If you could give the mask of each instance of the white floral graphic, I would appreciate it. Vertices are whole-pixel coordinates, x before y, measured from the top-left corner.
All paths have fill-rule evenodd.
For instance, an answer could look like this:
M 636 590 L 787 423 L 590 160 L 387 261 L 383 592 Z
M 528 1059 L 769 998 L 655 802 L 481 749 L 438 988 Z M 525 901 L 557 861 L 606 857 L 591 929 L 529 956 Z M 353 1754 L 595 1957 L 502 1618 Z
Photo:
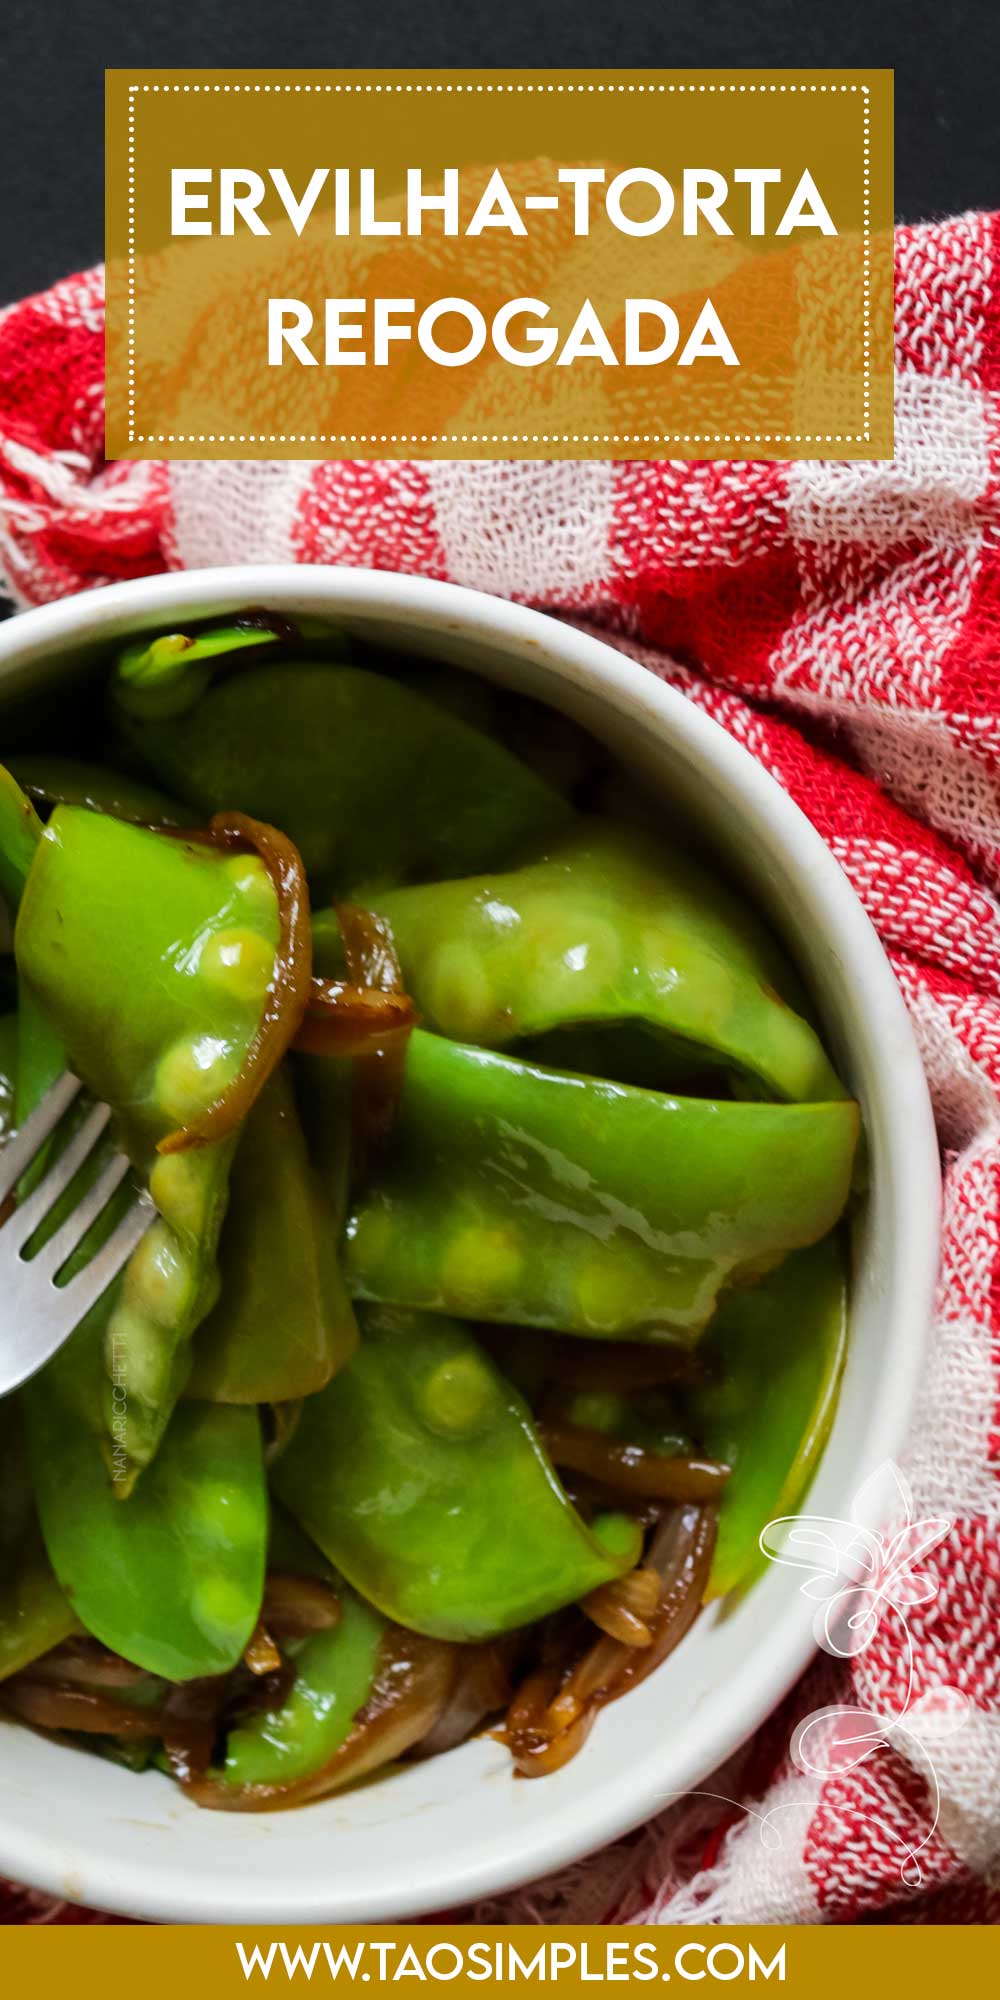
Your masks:
M 931 1822 L 921 1841 L 906 1851 L 900 1874 L 907 1886 L 917 1887 L 922 1880 L 919 1856 L 933 1838 L 940 1817 L 940 1790 L 930 1749 L 961 1726 L 967 1716 L 968 1700 L 958 1688 L 942 1684 L 927 1688 L 914 1699 L 914 1652 L 906 1614 L 932 1601 L 938 1592 L 934 1577 L 918 1565 L 947 1536 L 952 1522 L 943 1518 L 915 1519 L 911 1491 L 897 1465 L 886 1461 L 856 1495 L 848 1522 L 821 1516 L 785 1516 L 770 1522 L 760 1535 L 760 1550 L 774 1563 L 808 1571 L 801 1593 L 818 1604 L 813 1625 L 818 1646 L 836 1658 L 850 1659 L 867 1650 L 887 1617 L 893 1619 L 902 1638 L 906 1675 L 905 1695 L 896 1713 L 888 1715 L 854 1705 L 832 1705 L 813 1712 L 797 1726 L 791 1744 L 791 1757 L 801 1770 L 828 1779 L 856 1769 L 885 1748 L 903 1749 L 911 1764 L 925 1775 L 931 1794 Z

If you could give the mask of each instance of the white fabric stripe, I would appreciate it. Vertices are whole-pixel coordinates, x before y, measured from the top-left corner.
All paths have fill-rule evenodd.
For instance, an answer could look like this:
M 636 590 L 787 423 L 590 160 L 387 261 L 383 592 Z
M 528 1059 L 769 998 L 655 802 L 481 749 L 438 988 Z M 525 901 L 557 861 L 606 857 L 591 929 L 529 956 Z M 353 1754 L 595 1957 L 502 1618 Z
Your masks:
M 1000 1859 L 1000 1816 L 997 1811 L 997 1801 L 1000 1796 L 1000 1715 L 971 1709 L 956 1736 L 935 1742 L 929 1720 L 921 1723 L 921 1740 L 932 1761 L 941 1794 L 940 1835 L 969 1868 L 982 1873 Z
M 803 709 L 820 709 L 830 702 L 882 697 L 894 706 L 934 706 L 940 665 L 967 614 L 984 547 L 984 528 L 977 507 L 989 483 L 989 408 L 981 389 L 967 382 L 934 380 L 912 375 L 898 378 L 896 400 L 896 457 L 892 463 L 795 463 L 788 472 L 788 522 L 798 547 L 806 616 L 789 624 L 775 655 L 774 693 L 790 695 Z M 911 542 L 919 552 L 884 577 L 874 574 L 883 552 Z
M 809 1827 L 815 1813 L 821 1790 L 819 1780 L 796 1771 L 772 1786 L 762 1804 L 760 1816 L 748 1817 L 730 1834 L 714 1869 L 697 1874 L 690 1883 L 657 1908 L 655 1922 L 666 1924 L 800 1924 L 820 1921 L 820 1910 L 804 1858 Z
M 180 461 L 169 466 L 170 490 L 174 514 L 173 559 L 178 567 L 209 567 L 215 565 L 284 562 L 295 561 L 292 536 L 299 503 L 319 461 L 238 462 Z
M 611 463 L 537 462 L 431 462 L 426 469 L 447 576 L 454 582 L 531 602 L 539 598 L 571 610 L 594 600 L 608 572 L 615 477 Z

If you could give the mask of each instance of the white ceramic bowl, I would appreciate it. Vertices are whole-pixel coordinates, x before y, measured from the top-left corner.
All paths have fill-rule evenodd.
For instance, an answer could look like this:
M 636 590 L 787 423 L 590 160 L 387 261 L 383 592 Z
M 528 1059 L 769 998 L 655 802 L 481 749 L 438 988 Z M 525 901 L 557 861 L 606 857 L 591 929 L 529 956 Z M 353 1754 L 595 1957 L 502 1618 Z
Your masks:
M 20 691 L 60 681 L 126 635 L 255 604 L 331 617 L 364 636 L 450 661 L 547 701 L 585 724 L 711 841 L 786 942 L 811 986 L 836 1063 L 862 1102 L 872 1157 L 872 1191 L 858 1239 L 849 1356 L 835 1424 L 810 1494 L 809 1509 L 841 1517 L 867 1474 L 900 1448 L 921 1369 L 936 1266 L 939 1220 L 939 1167 L 927 1091 L 908 1017 L 878 940 L 846 879 L 813 828 L 748 754 L 691 704 L 612 648 L 545 616 L 465 589 L 376 572 L 278 566 L 173 574 L 104 589 L 26 614 L 0 628 L 0 757 L 3 703 Z M 0 1872 L 65 1897 L 131 1915 L 174 1921 L 335 1922 L 401 1919 L 509 1888 L 590 1852 L 701 1782 L 775 1707 L 812 1654 L 811 1609 L 793 1571 L 773 1567 L 741 1602 L 706 1612 L 677 1652 L 639 1689 L 604 1712 L 583 1752 L 553 1778 L 515 1784 L 505 1751 L 485 1740 L 299 1812 L 243 1817 L 200 1812 L 163 1776 L 134 1774 L 0 1723 Z

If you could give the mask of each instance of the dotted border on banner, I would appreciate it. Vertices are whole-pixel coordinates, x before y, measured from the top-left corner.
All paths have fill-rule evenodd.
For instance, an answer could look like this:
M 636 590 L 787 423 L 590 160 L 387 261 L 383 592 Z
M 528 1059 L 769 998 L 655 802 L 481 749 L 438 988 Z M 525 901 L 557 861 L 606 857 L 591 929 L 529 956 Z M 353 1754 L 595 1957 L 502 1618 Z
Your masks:
M 867 84 L 643 83 L 359 83 L 130 84 L 128 105 L 127 390 L 129 443 L 170 444 L 259 444 L 422 445 L 543 444 L 655 445 L 672 444 L 870 444 L 871 298 L 871 259 L 870 88 Z M 859 434 L 323 434 L 147 434 L 135 431 L 135 113 L 139 94 L 462 94 L 661 94 L 694 93 L 773 94 L 861 94 L 863 114 L 863 432 Z

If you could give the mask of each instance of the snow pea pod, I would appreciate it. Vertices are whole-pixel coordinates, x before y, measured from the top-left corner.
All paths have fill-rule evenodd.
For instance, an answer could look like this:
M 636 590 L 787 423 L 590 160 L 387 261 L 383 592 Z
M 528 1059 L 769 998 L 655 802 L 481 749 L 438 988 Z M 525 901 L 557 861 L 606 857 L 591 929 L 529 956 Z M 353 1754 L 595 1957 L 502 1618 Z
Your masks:
M 478 1640 L 512 1629 L 569 1603 L 633 1566 L 641 1543 L 640 1529 L 623 1515 L 606 1514 L 587 1527 L 571 1505 L 541 1449 L 526 1405 L 490 1362 L 467 1326 L 437 1317 L 382 1309 L 362 1314 L 360 1350 L 319 1396 L 307 1400 L 295 1438 L 272 1475 L 277 1494 L 339 1570 L 388 1617 L 418 1633 L 445 1639 Z
M 202 816 L 236 807 L 283 829 L 299 848 L 316 895 L 347 893 L 363 883 L 400 881 L 496 865 L 549 839 L 572 819 L 570 809 L 555 789 L 495 740 L 388 675 L 345 664 L 295 661 L 255 664 L 205 687 L 195 675 L 188 706 L 149 720 L 123 709 L 123 673 L 120 665 L 112 682 L 112 703 L 128 743 L 152 775 Z
M 754 1273 L 826 1234 L 844 1210 L 858 1128 L 857 1106 L 847 1101 L 796 1105 L 681 1099 L 538 1067 L 418 1031 L 411 1036 L 391 1142 L 349 1211 L 344 1249 L 348 1281 L 356 1296 L 463 1316 L 611 1338 L 695 1338 L 710 1318 L 721 1287 L 737 1276 Z
M 105 1366 L 129 1385 L 123 1442 L 129 1469 L 125 1490 L 153 1456 L 190 1366 L 190 1336 L 218 1297 L 216 1246 L 226 1203 L 233 1137 L 190 1151 L 159 1156 L 158 1141 L 206 1109 L 239 1069 L 259 1022 L 273 968 L 279 928 L 275 891 L 256 855 L 226 854 L 76 808 L 58 807 L 39 841 L 19 913 L 14 947 L 25 991 L 50 1037 L 46 1059 L 52 1064 L 54 1035 L 93 1094 L 111 1103 L 117 1115 L 118 1134 L 161 1213 L 128 1263 L 106 1325 Z M 105 1384 L 105 1425 L 111 1431 L 112 1384 Z
M 329 1175 L 322 1185 L 308 1158 L 288 1066 L 274 1073 L 246 1120 L 232 1170 L 229 1205 L 219 1245 L 220 1299 L 198 1332 L 187 1395 L 227 1403 L 286 1403 L 321 1389 L 357 1344 L 356 1324 L 336 1253 L 346 1190 L 343 1186 L 338 1214 L 328 1197 Z M 339 1133 L 348 1138 L 347 1105 Z
M 351 1590 L 338 1586 L 341 1616 L 334 1628 L 311 1636 L 293 1653 L 296 1675 L 293 1687 L 280 1708 L 255 1715 L 229 1733 L 222 1776 L 227 1785 L 286 1784 L 308 1776 L 328 1764 L 350 1735 L 356 1715 L 369 1698 L 378 1670 L 380 1645 L 387 1621 Z
M 201 697 L 216 671 L 241 652 L 262 647 L 271 648 L 293 629 L 282 620 L 250 616 L 229 626 L 217 626 L 195 633 L 171 632 L 131 642 L 117 658 L 114 680 L 115 697 L 122 714 L 147 722 L 183 712 Z
M 508 873 L 382 891 L 377 906 L 392 927 L 405 981 L 428 1027 L 460 1041 L 501 1049 L 528 1037 L 552 1035 L 552 1063 L 572 1068 L 559 1054 L 557 1030 L 640 1024 L 661 1042 L 667 1060 L 672 1049 L 734 1068 L 765 1094 L 792 1101 L 825 1100 L 845 1095 L 811 1026 L 781 997 L 796 994 L 796 976 L 758 919 L 726 883 L 679 847 L 593 821 L 582 823 L 540 861 Z M 317 924 L 317 957 L 323 958 L 329 917 Z
M 28 874 L 33 863 L 42 827 L 34 807 L 8 770 L 0 764 L 0 892 L 12 913 L 17 910 Z
M 709 1595 L 721 1596 L 746 1582 L 764 1565 L 757 1539 L 768 1521 L 795 1511 L 809 1483 L 833 1421 L 846 1349 L 847 1325 L 847 1284 L 845 1244 L 839 1231 L 812 1247 L 798 1252 L 755 1287 L 732 1292 L 722 1303 L 706 1343 L 706 1354 L 714 1364 L 708 1384 L 688 1393 L 688 1418 L 704 1449 L 733 1468 L 722 1498 Z
M 259 1421 L 256 1410 L 203 1404 L 183 1404 L 175 1412 L 154 1463 L 125 1505 L 117 1500 L 102 1457 L 99 1439 L 81 1422 L 74 1396 L 78 1376 L 94 1379 L 81 1329 L 72 1337 L 73 1367 L 46 1371 L 44 1384 L 33 1386 L 24 1404 L 34 1486 L 45 1542 L 55 1574 L 85 1628 L 114 1651 L 153 1674 L 175 1682 L 227 1671 L 238 1661 L 254 1629 L 262 1598 L 267 1534 L 267 1502 Z
M 79 1628 L 73 1611 L 50 1568 L 36 1517 L 30 1475 L 19 1414 L 13 1398 L 0 1403 L 0 1681 L 19 1672 Z
M 113 769 L 73 759 L 49 755 L 32 755 L 12 758 L 8 769 L 31 801 L 50 807 L 59 804 L 75 805 L 140 824 L 180 826 L 190 818 L 182 808 L 156 789 Z
M 0 1017 L 0 1142 L 6 1137 L 13 1125 L 15 1087 L 17 1059 L 17 1014 L 6 1014 Z

